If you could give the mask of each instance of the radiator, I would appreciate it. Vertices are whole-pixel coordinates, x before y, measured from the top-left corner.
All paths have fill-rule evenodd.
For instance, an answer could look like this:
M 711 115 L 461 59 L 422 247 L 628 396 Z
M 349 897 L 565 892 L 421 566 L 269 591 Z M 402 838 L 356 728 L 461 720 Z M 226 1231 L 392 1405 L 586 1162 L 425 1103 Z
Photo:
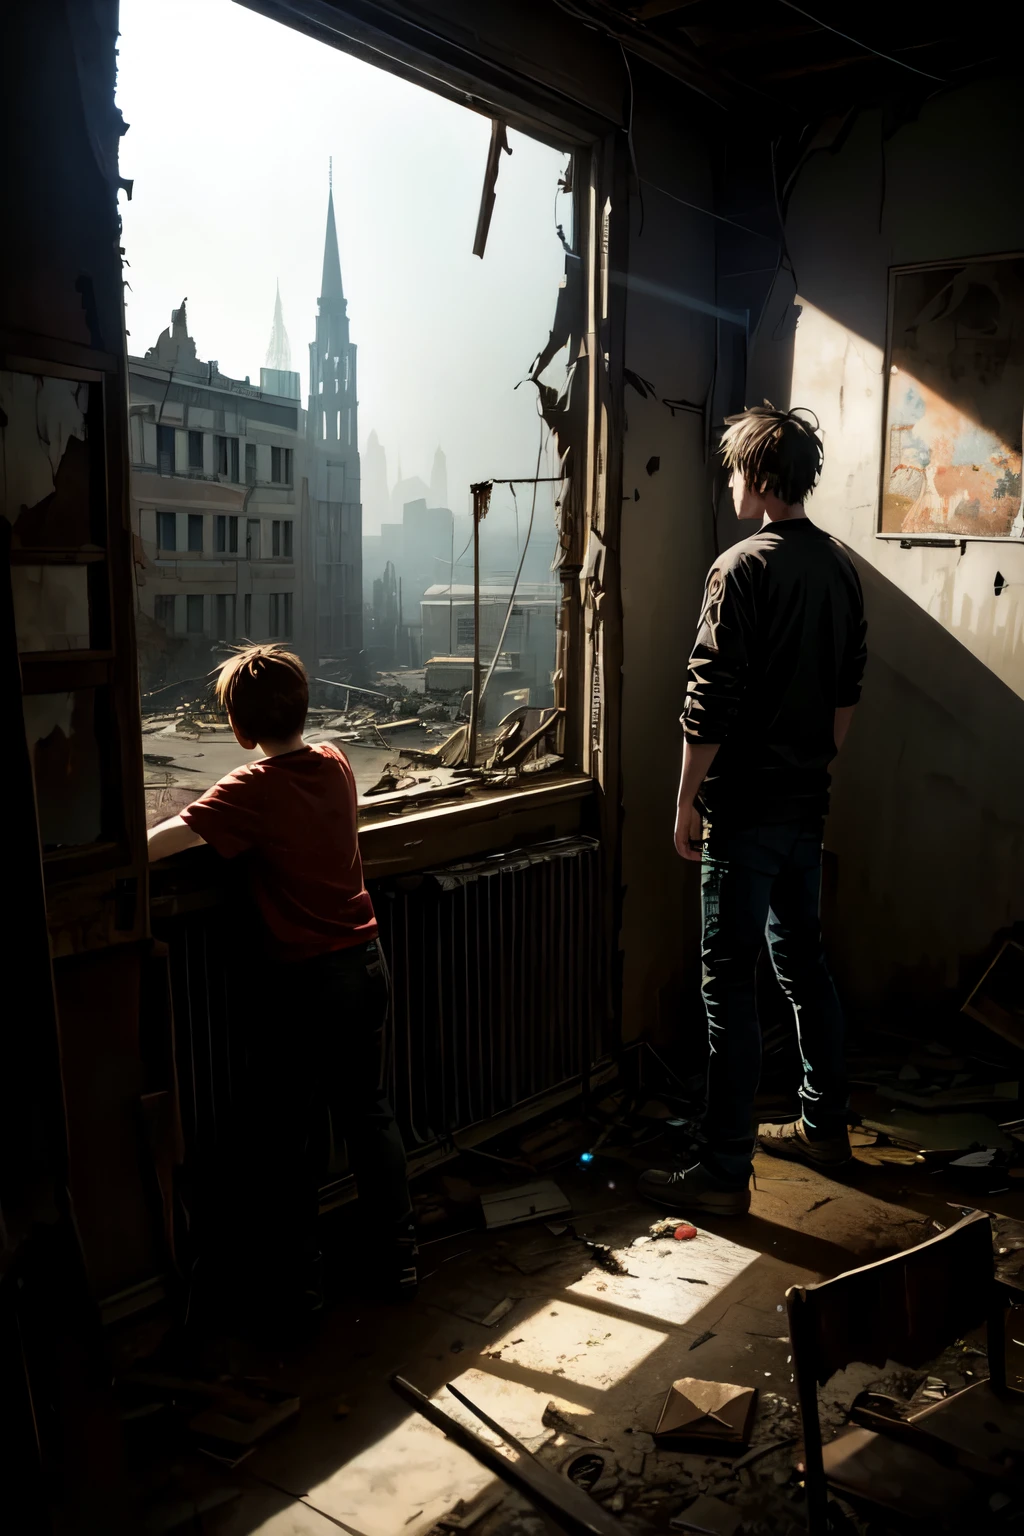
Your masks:
M 386 1067 L 395 1112 L 409 1152 L 425 1148 L 580 1077 L 612 1049 L 605 952 L 601 937 L 601 856 L 597 842 L 577 836 L 418 875 L 374 883 L 371 888 L 392 985 Z M 223 909 L 172 919 L 158 935 L 169 944 L 175 1024 L 177 1073 L 188 1162 L 200 1170 L 223 1147 L 244 1065 L 245 997 L 229 967 L 233 939 Z

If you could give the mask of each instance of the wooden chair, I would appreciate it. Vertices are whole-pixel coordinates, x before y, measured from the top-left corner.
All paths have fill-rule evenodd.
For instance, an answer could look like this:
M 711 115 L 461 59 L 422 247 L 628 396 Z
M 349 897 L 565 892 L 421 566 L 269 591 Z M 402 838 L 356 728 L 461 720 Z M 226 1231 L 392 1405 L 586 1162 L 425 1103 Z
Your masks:
M 1004 1292 L 995 1280 L 990 1219 L 977 1211 L 917 1247 L 813 1286 L 791 1288 L 786 1296 L 804 1436 L 809 1528 L 812 1536 L 827 1536 L 829 1484 L 854 1501 L 879 1505 L 935 1529 L 946 1522 L 988 1512 L 988 1500 L 995 1491 L 1024 1485 L 1024 1394 L 1006 1389 Z M 955 1340 L 984 1323 L 987 1327 L 990 1380 L 978 1382 L 906 1419 L 886 1415 L 884 1403 L 864 1393 L 850 1414 L 856 1426 L 822 1447 L 817 1388 L 853 1362 L 883 1366 L 889 1360 L 914 1369 L 931 1361 Z

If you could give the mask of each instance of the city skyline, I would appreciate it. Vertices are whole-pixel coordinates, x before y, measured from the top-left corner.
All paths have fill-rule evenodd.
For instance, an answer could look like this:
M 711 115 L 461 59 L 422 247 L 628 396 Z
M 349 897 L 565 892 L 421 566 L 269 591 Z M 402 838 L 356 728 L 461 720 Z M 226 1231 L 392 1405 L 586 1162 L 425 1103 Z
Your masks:
M 122 174 L 135 180 L 132 202 L 122 200 L 130 352 L 144 353 L 187 293 L 191 331 L 202 353 L 232 377 L 257 380 L 277 312 L 283 317 L 304 401 L 308 392 L 307 345 L 313 334 L 322 253 L 323 215 L 332 157 L 338 238 L 353 340 L 359 352 L 360 452 L 374 430 L 387 452 L 389 470 L 426 480 L 438 444 L 448 459 L 449 502 L 464 514 L 472 479 L 534 472 L 539 431 L 533 390 L 516 389 L 550 330 L 564 259 L 552 212 L 565 155 L 514 133 L 512 156 L 503 158 L 487 254 L 483 262 L 470 254 L 490 130 L 487 119 L 226 1 L 123 0 L 118 96 L 129 130 L 121 146 Z M 202 113 L 182 110 L 187 98 L 203 100 Z

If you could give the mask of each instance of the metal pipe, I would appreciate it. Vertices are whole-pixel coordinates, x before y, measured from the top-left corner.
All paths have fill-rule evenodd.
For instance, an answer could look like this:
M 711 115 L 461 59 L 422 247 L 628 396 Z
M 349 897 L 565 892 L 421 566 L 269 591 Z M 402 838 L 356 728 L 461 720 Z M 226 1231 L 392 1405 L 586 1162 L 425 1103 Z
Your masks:
M 479 538 L 480 524 L 488 511 L 492 486 L 492 481 L 476 483 L 471 486 L 473 526 L 473 575 L 474 581 L 473 610 L 474 638 L 472 688 L 467 750 L 467 765 L 475 768 L 480 694 L 480 577 Z

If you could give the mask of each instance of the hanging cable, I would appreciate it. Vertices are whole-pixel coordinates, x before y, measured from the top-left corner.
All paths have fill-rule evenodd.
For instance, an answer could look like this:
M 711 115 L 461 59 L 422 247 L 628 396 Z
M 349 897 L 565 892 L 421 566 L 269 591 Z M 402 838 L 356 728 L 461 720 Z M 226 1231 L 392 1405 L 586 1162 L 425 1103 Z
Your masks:
M 517 570 L 515 576 L 502 629 L 494 651 L 488 671 L 480 688 L 478 699 L 482 701 L 498 661 L 512 615 L 518 588 L 533 528 L 537 497 L 537 489 L 545 439 L 545 425 L 542 417 L 540 423 L 540 435 L 530 514 L 528 525 Z
M 635 94 L 632 73 L 625 47 L 620 40 L 620 47 L 629 85 L 629 105 L 627 125 L 627 143 L 634 176 L 636 180 L 640 210 L 640 218 L 638 236 L 643 234 L 645 213 L 643 195 L 643 184 L 639 173 L 635 149 L 633 130 L 634 106 Z
M 943 78 L 922 70 L 904 61 L 880 51 L 825 22 L 788 0 L 780 0 L 781 4 L 801 15 L 822 29 L 830 32 L 857 47 L 861 48 L 878 58 L 895 65 L 924 78 L 944 84 Z

